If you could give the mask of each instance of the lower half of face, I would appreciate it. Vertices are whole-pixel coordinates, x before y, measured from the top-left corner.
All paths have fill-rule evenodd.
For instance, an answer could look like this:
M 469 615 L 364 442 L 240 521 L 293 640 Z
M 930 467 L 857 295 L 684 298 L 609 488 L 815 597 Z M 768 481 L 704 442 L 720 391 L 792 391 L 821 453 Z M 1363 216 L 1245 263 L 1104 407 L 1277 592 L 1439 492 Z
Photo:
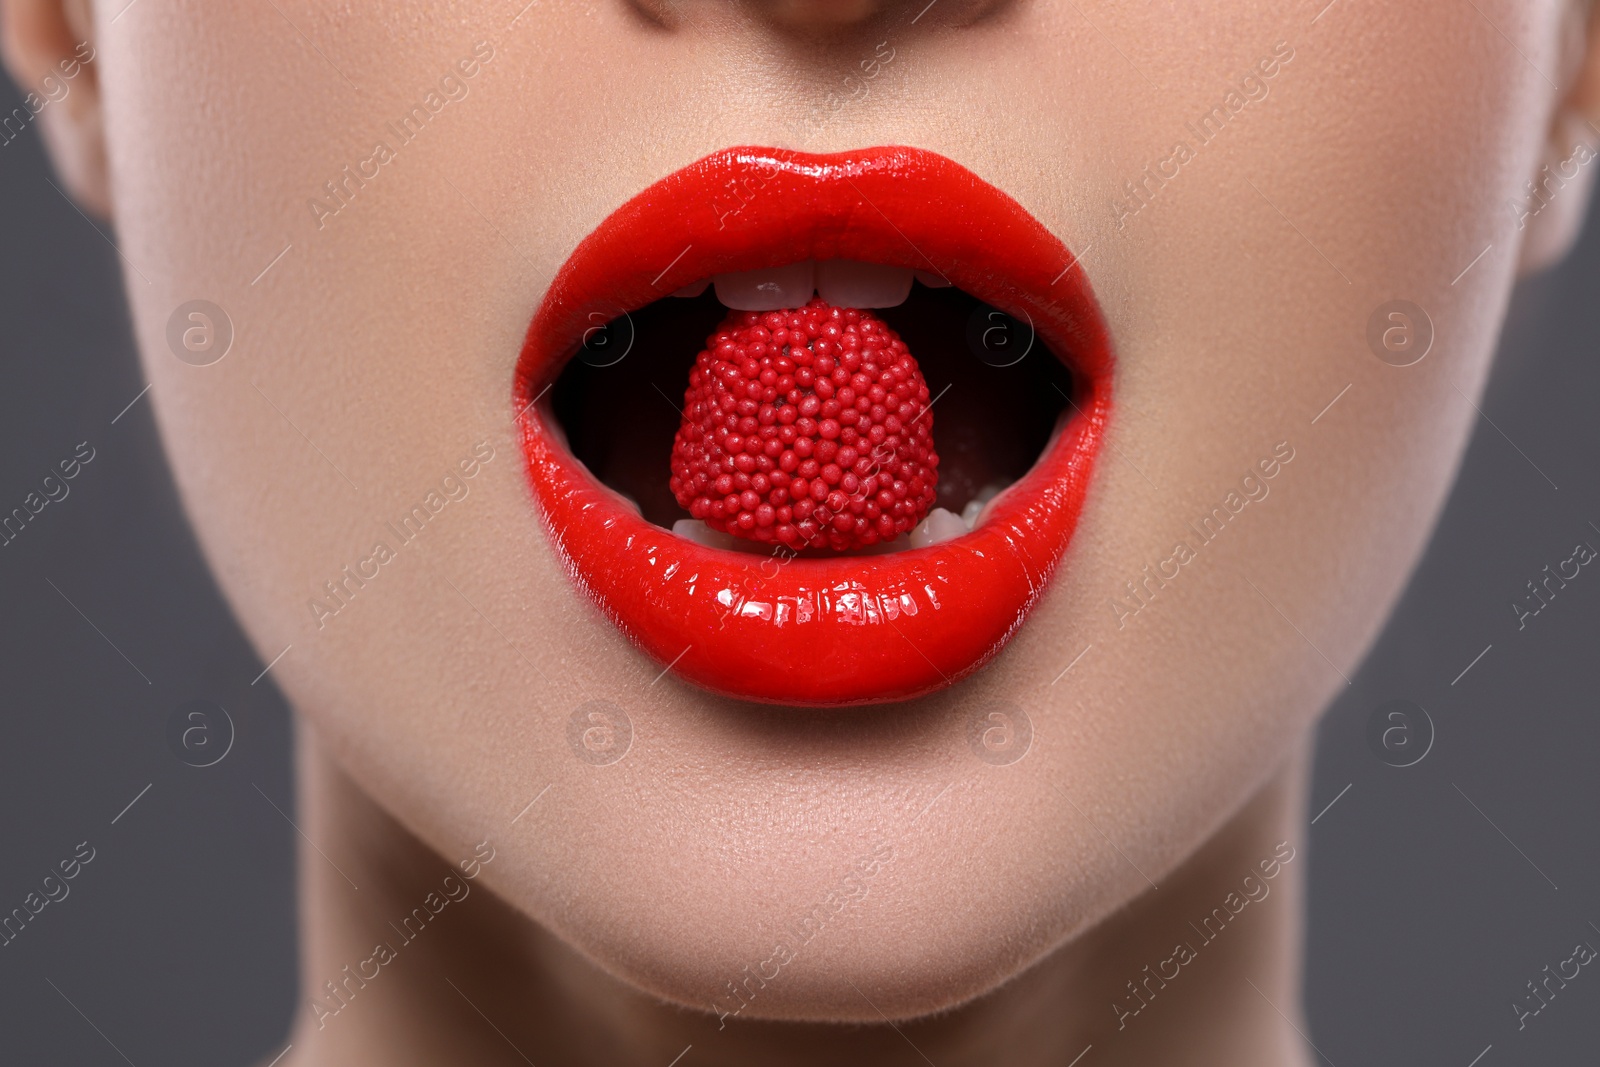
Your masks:
M 860 1016 L 852 981 L 893 1014 L 925 1012 L 977 995 L 1098 921 L 1181 861 L 1263 781 L 1355 667 L 1420 549 L 1461 453 L 1514 267 L 1520 194 L 1546 125 L 1557 7 L 1504 1 L 1394 9 L 1381 36 L 1359 8 L 1222 0 L 1155 12 L 1069 4 L 1004 5 L 963 28 L 891 14 L 822 44 L 746 20 L 704 18 L 665 32 L 622 5 L 431 5 L 400 29 L 378 14 L 203 12 L 145 0 L 101 41 L 118 219 L 138 334 L 177 479 L 210 561 L 256 642 L 293 702 L 365 788 L 450 860 L 491 838 L 495 889 L 615 973 L 679 1002 L 709 1007 L 746 966 L 783 969 L 761 1012 L 803 1018 Z M 832 307 L 900 338 L 912 364 L 832 381 L 847 354 Z M 807 595 L 817 617 L 779 628 L 763 588 Z M 888 174 L 848 169 L 884 145 L 908 148 Z M 710 575 L 698 593 L 665 572 L 667 556 Z M 736 145 L 766 150 L 714 167 L 692 165 Z M 222 359 L 206 328 L 232 333 Z

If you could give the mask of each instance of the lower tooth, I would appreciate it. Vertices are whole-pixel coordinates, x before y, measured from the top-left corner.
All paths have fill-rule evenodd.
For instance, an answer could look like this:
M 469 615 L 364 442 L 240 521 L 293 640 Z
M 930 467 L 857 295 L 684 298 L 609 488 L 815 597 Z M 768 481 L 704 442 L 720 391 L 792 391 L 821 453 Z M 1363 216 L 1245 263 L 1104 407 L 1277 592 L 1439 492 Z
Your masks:
M 989 503 L 1009 486 L 992 483 L 982 488 L 977 495 L 972 498 L 964 508 L 961 514 L 961 519 L 969 530 L 975 528 L 987 507 Z
M 690 518 L 675 521 L 672 528 L 672 533 L 679 537 L 707 547 L 729 549 L 734 547 L 734 538 L 730 534 L 712 529 L 703 521 Z
M 967 533 L 969 529 L 962 518 L 943 508 L 935 508 L 930 511 L 925 519 L 910 533 L 910 546 L 914 548 L 924 548 L 957 538 Z
M 713 529 L 700 519 L 676 519 L 670 531 L 676 536 L 706 547 L 765 555 L 770 553 L 773 546 L 744 541 L 727 533 Z M 966 534 L 970 530 L 962 518 L 943 508 L 934 508 L 909 535 L 909 549 L 923 548 L 949 541 Z M 899 550 L 901 546 L 897 543 L 883 542 L 866 549 L 859 550 L 850 555 L 872 555 L 889 554 Z M 617 494 L 637 511 L 637 505 L 625 495 Z

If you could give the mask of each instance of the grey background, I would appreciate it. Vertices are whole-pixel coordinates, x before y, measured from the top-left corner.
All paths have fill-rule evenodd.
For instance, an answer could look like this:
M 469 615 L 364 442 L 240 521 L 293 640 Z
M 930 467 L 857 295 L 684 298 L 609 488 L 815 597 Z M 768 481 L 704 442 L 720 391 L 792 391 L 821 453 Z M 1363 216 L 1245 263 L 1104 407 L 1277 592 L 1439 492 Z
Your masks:
M 83 440 L 97 456 L 0 556 L 0 913 L 9 912 L 82 840 L 97 850 L 62 902 L 49 905 L 0 956 L 0 1061 L 11 1063 L 238 1065 L 278 1052 L 295 998 L 292 877 L 291 807 L 286 706 L 239 632 L 204 568 L 161 460 L 147 397 L 126 407 L 145 385 L 132 351 L 113 247 L 51 184 L 34 131 L 0 149 L 0 511 L 7 512 Z M 1595 1061 L 1600 1028 L 1600 969 L 1588 968 L 1519 1033 L 1511 1002 L 1542 969 L 1566 958 L 1580 939 L 1599 947 L 1600 857 L 1595 847 L 1600 723 L 1595 714 L 1600 577 L 1589 567 L 1519 633 L 1510 603 L 1544 567 L 1566 558 L 1580 539 L 1599 546 L 1600 422 L 1594 415 L 1600 375 L 1593 339 L 1600 321 L 1600 232 L 1593 228 L 1566 267 L 1520 289 L 1478 431 L 1435 541 L 1383 639 L 1322 725 L 1312 812 L 1335 800 L 1309 830 L 1311 877 L 1308 998 L 1314 1043 L 1333 1065 L 1468 1065 L 1491 1045 L 1480 1066 Z M 204 770 L 182 764 L 167 747 L 167 724 L 178 705 L 201 697 L 225 706 L 238 734 L 227 759 Z M 1401 770 L 1379 761 L 1365 741 L 1370 713 L 1392 697 L 1426 707 L 1437 737 L 1423 762 Z M 13 89 L 0 78 L 0 113 L 15 105 Z

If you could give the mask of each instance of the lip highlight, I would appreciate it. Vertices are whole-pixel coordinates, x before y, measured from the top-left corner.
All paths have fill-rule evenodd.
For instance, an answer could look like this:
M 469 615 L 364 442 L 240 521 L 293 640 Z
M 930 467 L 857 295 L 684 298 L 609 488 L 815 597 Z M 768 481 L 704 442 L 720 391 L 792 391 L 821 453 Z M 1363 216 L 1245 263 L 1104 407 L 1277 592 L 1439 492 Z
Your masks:
M 842 706 L 912 699 L 951 684 L 987 663 L 1017 630 L 1046 588 L 1076 525 L 1110 411 L 1111 346 L 1105 325 L 1078 259 L 1012 198 L 942 155 L 908 147 L 880 147 L 826 155 L 742 146 L 714 153 L 666 177 L 622 205 L 584 239 L 559 271 L 531 324 L 518 365 L 513 398 L 536 506 L 570 575 L 627 637 L 678 676 L 715 693 L 746 700 L 802 706 Z M 983 522 L 965 536 L 924 548 L 860 557 L 763 556 L 702 546 L 647 522 L 570 455 L 541 400 L 588 330 L 715 274 L 770 268 L 806 260 L 842 259 L 910 268 L 944 279 L 998 309 L 1031 322 L 1042 342 L 1072 370 L 1078 389 L 1070 410 L 1033 468 L 992 503 Z

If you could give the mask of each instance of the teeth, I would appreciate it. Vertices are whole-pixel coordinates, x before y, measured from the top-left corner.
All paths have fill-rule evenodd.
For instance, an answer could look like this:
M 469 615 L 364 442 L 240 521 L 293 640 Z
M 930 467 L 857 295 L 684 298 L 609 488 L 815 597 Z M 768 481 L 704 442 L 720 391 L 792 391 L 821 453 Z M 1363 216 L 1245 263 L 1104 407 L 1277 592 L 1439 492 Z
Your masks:
M 847 260 L 826 260 L 817 263 L 815 275 L 817 293 L 827 302 L 840 307 L 871 308 L 894 307 L 904 302 L 910 291 L 913 272 L 907 269 Z
M 986 510 L 989 503 L 1009 486 L 992 483 L 982 488 L 979 492 L 964 508 L 961 514 L 961 519 L 969 530 L 975 528 Z
M 711 279 L 704 279 L 698 282 L 686 286 L 672 293 L 672 296 L 683 298 L 693 298 L 702 295 L 711 284 Z
M 922 548 L 948 541 L 966 534 L 969 530 L 962 518 L 943 508 L 933 508 L 927 516 L 910 534 L 910 548 Z
M 810 260 L 776 268 L 717 275 L 714 280 L 718 300 L 729 309 L 751 311 L 768 311 L 802 307 L 809 301 L 815 288 L 814 265 Z
M 671 531 L 674 535 L 703 546 L 770 558 L 774 551 L 775 545 L 748 539 L 735 537 L 730 534 L 713 529 L 703 521 L 690 518 L 675 520 Z
M 951 284 L 936 274 L 850 260 L 827 260 L 820 262 L 808 261 L 770 269 L 717 275 L 714 280 L 717 297 L 724 306 L 734 310 L 767 311 L 804 306 L 815 292 L 828 302 L 840 307 L 879 308 L 898 306 L 908 298 L 914 274 L 928 286 L 941 287 Z M 705 290 L 705 282 L 676 291 L 675 296 L 696 297 Z
M 946 542 L 967 534 L 972 526 L 963 518 L 944 508 L 934 508 L 909 535 L 909 549 L 919 549 Z M 770 554 L 773 546 L 756 544 L 710 528 L 704 521 L 693 519 L 679 519 L 673 523 L 672 534 L 710 548 L 750 552 L 763 555 Z M 879 555 L 895 553 L 903 547 L 898 541 L 893 543 L 882 543 L 856 552 L 851 555 Z M 990 494 L 981 501 L 976 499 L 964 510 L 975 513 L 1003 487 L 987 487 L 984 492 Z
M 934 272 L 919 270 L 914 270 L 913 274 L 917 281 L 930 288 L 941 288 L 950 287 L 954 284 L 942 275 Z
M 723 549 L 733 549 L 735 539 L 729 534 L 711 529 L 704 521 L 693 519 L 679 519 L 673 523 L 672 533 L 679 537 L 707 547 Z

